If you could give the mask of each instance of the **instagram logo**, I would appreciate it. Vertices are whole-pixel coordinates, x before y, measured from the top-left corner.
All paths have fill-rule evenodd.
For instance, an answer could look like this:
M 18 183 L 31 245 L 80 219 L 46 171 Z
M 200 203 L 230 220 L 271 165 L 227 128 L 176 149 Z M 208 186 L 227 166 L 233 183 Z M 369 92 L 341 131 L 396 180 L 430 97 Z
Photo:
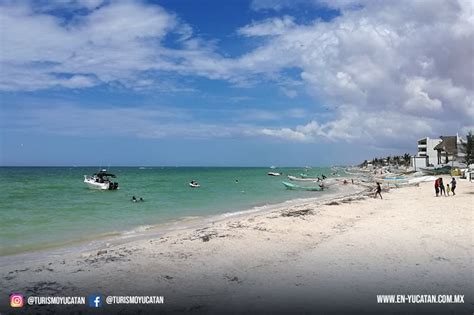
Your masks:
M 18 308 L 23 307 L 24 303 L 24 300 L 22 295 L 20 294 L 11 294 L 10 297 L 10 306 L 13 308 Z

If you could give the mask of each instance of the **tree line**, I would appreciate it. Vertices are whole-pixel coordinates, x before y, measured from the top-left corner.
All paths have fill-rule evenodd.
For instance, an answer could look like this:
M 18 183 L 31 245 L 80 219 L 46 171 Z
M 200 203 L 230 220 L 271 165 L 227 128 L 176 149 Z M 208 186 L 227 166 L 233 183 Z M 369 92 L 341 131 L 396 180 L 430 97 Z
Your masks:
M 403 155 L 397 155 L 384 157 L 374 158 L 370 161 L 366 160 L 358 166 L 362 167 L 366 167 L 369 163 L 375 166 L 410 166 L 411 156 L 410 154 L 406 153 Z
M 366 160 L 359 165 L 361 167 L 366 167 L 370 163 L 374 166 L 410 166 L 411 160 L 411 155 L 407 153 L 403 155 L 397 156 L 398 155 L 392 156 L 374 158 L 370 161 Z M 474 163 L 474 136 L 471 130 L 466 136 L 466 141 L 462 141 L 458 151 L 464 154 L 463 162 L 468 166 Z

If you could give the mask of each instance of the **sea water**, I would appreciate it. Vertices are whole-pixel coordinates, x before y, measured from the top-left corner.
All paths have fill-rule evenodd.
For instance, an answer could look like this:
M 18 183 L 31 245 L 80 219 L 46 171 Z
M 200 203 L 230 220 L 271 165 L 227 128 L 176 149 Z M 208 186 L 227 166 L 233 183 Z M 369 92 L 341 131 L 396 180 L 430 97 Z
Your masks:
M 313 197 L 326 194 L 323 192 L 299 191 L 286 190 L 281 181 L 286 179 L 286 175 L 298 176 L 306 170 L 302 168 L 281 168 L 274 170 L 267 168 L 162 167 L 112 167 L 107 170 L 117 176 L 114 180 L 118 182 L 120 189 L 115 191 L 101 191 L 88 188 L 83 181 L 84 175 L 90 175 L 98 171 L 99 167 L 0 167 L 0 256 L 71 244 L 106 236 L 119 235 L 140 227 L 166 223 L 189 217 L 202 217 L 244 210 L 263 205 L 277 203 L 296 198 Z M 323 174 L 330 176 L 331 168 L 311 168 L 306 174 L 311 177 Z M 201 188 L 192 188 L 187 184 L 193 179 L 199 182 Z M 267 176 L 268 171 L 283 172 L 282 176 Z M 132 196 L 142 197 L 144 201 L 135 203 L 131 201 Z

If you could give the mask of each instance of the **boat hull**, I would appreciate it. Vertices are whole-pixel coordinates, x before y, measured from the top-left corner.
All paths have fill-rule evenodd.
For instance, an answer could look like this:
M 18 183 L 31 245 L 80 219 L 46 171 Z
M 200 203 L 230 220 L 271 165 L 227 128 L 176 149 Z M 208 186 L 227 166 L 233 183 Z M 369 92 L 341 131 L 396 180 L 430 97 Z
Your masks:
M 450 174 L 451 170 L 451 167 L 449 166 L 443 166 L 445 167 L 431 169 L 427 168 L 420 168 L 423 173 L 429 175 L 437 175 L 446 174 Z
M 104 183 L 97 182 L 92 178 L 85 176 L 84 181 L 84 182 L 90 189 L 103 190 L 114 190 L 119 189 L 117 184 L 116 183 L 106 182 L 102 182 Z
M 282 182 L 282 183 L 287 189 L 291 190 L 295 190 L 314 191 L 319 191 L 323 190 L 323 188 L 319 186 L 308 187 L 306 186 L 302 186 L 287 182 Z
M 300 178 L 293 176 L 289 175 L 287 176 L 289 180 L 296 181 L 312 182 L 316 182 L 320 181 L 316 178 Z
M 98 183 L 90 183 L 85 181 L 86 185 L 91 189 L 102 190 L 109 190 L 109 184 L 103 183 L 102 184 Z

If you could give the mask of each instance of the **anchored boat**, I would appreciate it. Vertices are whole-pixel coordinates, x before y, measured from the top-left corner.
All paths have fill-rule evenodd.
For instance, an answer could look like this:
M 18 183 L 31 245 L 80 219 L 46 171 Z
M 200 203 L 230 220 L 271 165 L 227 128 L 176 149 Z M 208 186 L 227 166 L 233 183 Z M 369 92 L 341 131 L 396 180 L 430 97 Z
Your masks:
M 192 188 L 199 188 L 200 186 L 200 184 L 193 180 L 189 183 L 189 186 Z
M 295 176 L 289 175 L 287 176 L 289 180 L 296 181 L 314 182 L 322 181 L 320 180 L 322 179 L 314 178 L 307 178 L 309 177 L 303 178 L 299 178 Z
M 103 190 L 115 190 L 119 188 L 118 182 L 114 182 L 109 178 L 113 178 L 117 177 L 114 174 L 108 173 L 106 169 L 102 169 L 102 170 L 96 173 L 91 176 L 84 175 L 84 182 L 89 188 Z
M 277 172 L 268 172 L 267 175 L 272 176 L 281 176 L 281 173 Z
M 445 174 L 449 174 L 452 168 L 451 166 L 447 165 L 444 166 L 436 168 L 420 168 L 424 174 L 429 175 L 436 175 Z
M 282 183 L 287 189 L 292 190 L 298 190 L 315 191 L 319 191 L 323 190 L 323 185 L 311 186 L 304 186 L 298 185 L 291 183 L 283 181 Z

